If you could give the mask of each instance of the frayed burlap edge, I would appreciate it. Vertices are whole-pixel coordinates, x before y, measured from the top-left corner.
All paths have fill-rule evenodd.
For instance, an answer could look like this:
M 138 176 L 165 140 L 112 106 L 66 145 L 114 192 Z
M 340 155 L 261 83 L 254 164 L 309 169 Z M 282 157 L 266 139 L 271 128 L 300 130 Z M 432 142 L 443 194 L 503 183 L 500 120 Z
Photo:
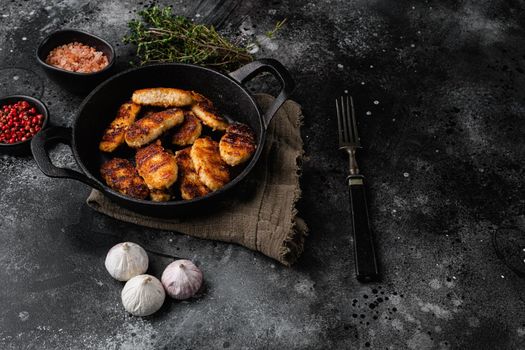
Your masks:
M 304 155 L 304 145 L 301 141 L 301 150 L 296 157 L 295 172 L 295 178 L 297 185 L 292 203 L 292 219 L 290 233 L 285 239 L 279 253 L 281 258 L 280 261 L 286 266 L 290 266 L 295 263 L 304 250 L 304 246 L 305 240 L 308 235 L 308 227 L 305 221 L 299 216 L 299 212 L 296 207 L 297 203 L 301 197 L 302 193 L 300 185 L 301 171 L 302 167 L 301 167 Z M 302 128 L 304 121 L 304 117 L 301 111 L 299 115 L 296 127 L 300 129 Z M 300 110 L 301 110 L 301 106 L 294 102 Z

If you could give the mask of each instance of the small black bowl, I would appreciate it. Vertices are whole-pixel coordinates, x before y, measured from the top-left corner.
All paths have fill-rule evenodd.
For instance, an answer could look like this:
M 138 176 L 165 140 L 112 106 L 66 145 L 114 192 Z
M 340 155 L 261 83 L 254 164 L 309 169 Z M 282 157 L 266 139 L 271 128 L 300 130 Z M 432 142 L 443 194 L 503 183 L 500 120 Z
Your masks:
M 103 39 L 91 34 L 82 31 L 70 29 L 64 29 L 52 33 L 43 40 L 37 49 L 36 54 L 37 60 L 49 77 L 70 92 L 77 94 L 86 94 L 109 76 L 114 64 L 116 56 L 113 46 Z M 92 47 L 104 53 L 108 59 L 108 65 L 103 69 L 99 71 L 91 73 L 78 73 L 55 67 L 46 63 L 46 59 L 49 53 L 56 47 L 73 42 L 78 42 Z
M 38 113 L 43 115 L 44 117 L 43 123 L 40 132 L 47 126 L 49 119 L 49 113 L 47 108 L 43 102 L 33 97 L 22 95 L 14 95 L 0 98 L 0 109 L 5 105 L 12 104 L 22 100 L 27 102 L 38 111 Z M 4 143 L 0 142 L 0 154 L 19 155 L 25 155 L 30 154 L 30 145 L 32 138 L 25 141 L 9 144 Z

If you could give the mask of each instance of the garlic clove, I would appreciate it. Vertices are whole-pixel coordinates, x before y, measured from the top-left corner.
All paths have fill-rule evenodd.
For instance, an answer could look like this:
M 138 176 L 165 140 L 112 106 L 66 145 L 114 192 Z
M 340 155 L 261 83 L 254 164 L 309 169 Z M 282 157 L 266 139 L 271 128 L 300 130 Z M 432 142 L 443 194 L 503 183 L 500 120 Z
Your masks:
M 159 280 L 153 276 L 145 274 L 132 277 L 125 285 L 121 293 L 122 303 L 126 311 L 135 316 L 147 316 L 152 314 L 159 310 L 163 304 L 165 299 L 165 292 L 163 286 Z
M 190 298 L 198 292 L 202 284 L 203 278 L 202 271 L 189 260 L 176 260 L 167 266 L 162 275 L 161 280 L 166 292 L 170 297 L 181 300 Z
M 120 281 L 127 281 L 133 277 L 144 273 L 147 271 L 149 263 L 148 256 L 145 250 L 137 244 L 132 242 L 124 242 L 116 245 L 109 250 L 105 260 L 105 267 L 112 277 Z

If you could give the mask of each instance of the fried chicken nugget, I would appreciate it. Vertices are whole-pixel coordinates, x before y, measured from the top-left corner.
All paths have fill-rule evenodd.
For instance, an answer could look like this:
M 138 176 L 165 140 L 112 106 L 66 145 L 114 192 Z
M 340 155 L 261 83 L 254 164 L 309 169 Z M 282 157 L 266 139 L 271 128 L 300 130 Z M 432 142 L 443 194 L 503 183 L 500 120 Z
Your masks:
M 101 141 L 99 145 L 99 149 L 104 152 L 112 152 L 123 143 L 126 131 L 130 125 L 132 125 L 141 109 L 141 106 L 130 102 L 128 102 L 121 105 L 117 114 L 117 116 L 111 123 L 104 133 Z
M 133 123 L 128 129 L 125 134 L 125 140 L 128 146 L 135 148 L 141 147 L 154 140 L 166 131 L 180 124 L 184 121 L 184 110 L 176 108 L 166 110 L 150 114 Z
M 166 150 L 160 145 L 160 141 L 139 149 L 136 153 L 135 157 L 138 173 L 144 180 L 150 190 L 166 190 L 173 185 L 177 179 L 178 173 L 177 163 L 174 155 Z
M 160 87 L 158 88 L 148 88 L 134 91 L 132 97 L 132 101 L 137 104 L 142 105 L 154 106 L 167 108 L 170 107 L 183 107 L 192 105 L 194 101 L 192 93 L 189 91 L 173 88 L 164 88 Z
M 228 125 L 228 121 L 223 118 L 224 117 L 219 116 L 217 111 L 210 100 L 198 93 L 192 91 L 194 102 L 191 108 L 192 112 L 206 125 L 210 127 L 214 130 L 218 130 L 222 131 L 226 129 Z
M 135 198 L 143 199 L 147 198 L 150 192 L 143 178 L 140 177 L 132 163 L 128 160 L 120 158 L 114 158 L 102 164 L 100 171 L 103 179 L 109 187 L 121 193 L 129 196 Z
M 175 155 L 179 171 L 179 177 L 181 197 L 186 200 L 188 200 L 206 195 L 211 192 L 202 182 L 198 174 L 195 169 L 190 153 L 192 147 L 188 147 L 184 149 L 176 152 Z
M 201 181 L 210 189 L 214 191 L 219 189 L 229 182 L 230 178 L 229 170 L 227 165 L 220 156 L 218 142 L 214 141 L 208 137 L 196 139 L 192 147 L 190 153 L 193 163 Z
M 179 146 L 184 146 L 193 144 L 196 139 L 201 135 L 202 129 L 202 125 L 198 118 L 190 111 L 189 111 L 184 114 L 184 122 L 180 126 L 175 132 L 172 137 L 172 143 Z
M 219 148 L 221 157 L 229 166 L 235 166 L 245 162 L 253 155 L 256 149 L 256 136 L 252 129 L 247 125 L 240 123 L 234 123 L 227 127 L 226 132 L 222 137 L 219 143 Z

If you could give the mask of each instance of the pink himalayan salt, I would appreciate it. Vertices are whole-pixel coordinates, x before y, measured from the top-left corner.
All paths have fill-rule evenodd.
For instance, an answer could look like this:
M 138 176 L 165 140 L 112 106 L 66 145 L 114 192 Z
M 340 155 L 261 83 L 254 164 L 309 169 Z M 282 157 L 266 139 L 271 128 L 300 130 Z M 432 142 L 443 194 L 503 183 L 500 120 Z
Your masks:
M 84 73 L 90 73 L 100 71 L 108 65 L 108 60 L 104 53 L 98 51 L 94 48 L 78 42 L 71 43 L 56 47 L 51 51 L 46 59 L 46 63 L 56 67 L 75 72 Z

